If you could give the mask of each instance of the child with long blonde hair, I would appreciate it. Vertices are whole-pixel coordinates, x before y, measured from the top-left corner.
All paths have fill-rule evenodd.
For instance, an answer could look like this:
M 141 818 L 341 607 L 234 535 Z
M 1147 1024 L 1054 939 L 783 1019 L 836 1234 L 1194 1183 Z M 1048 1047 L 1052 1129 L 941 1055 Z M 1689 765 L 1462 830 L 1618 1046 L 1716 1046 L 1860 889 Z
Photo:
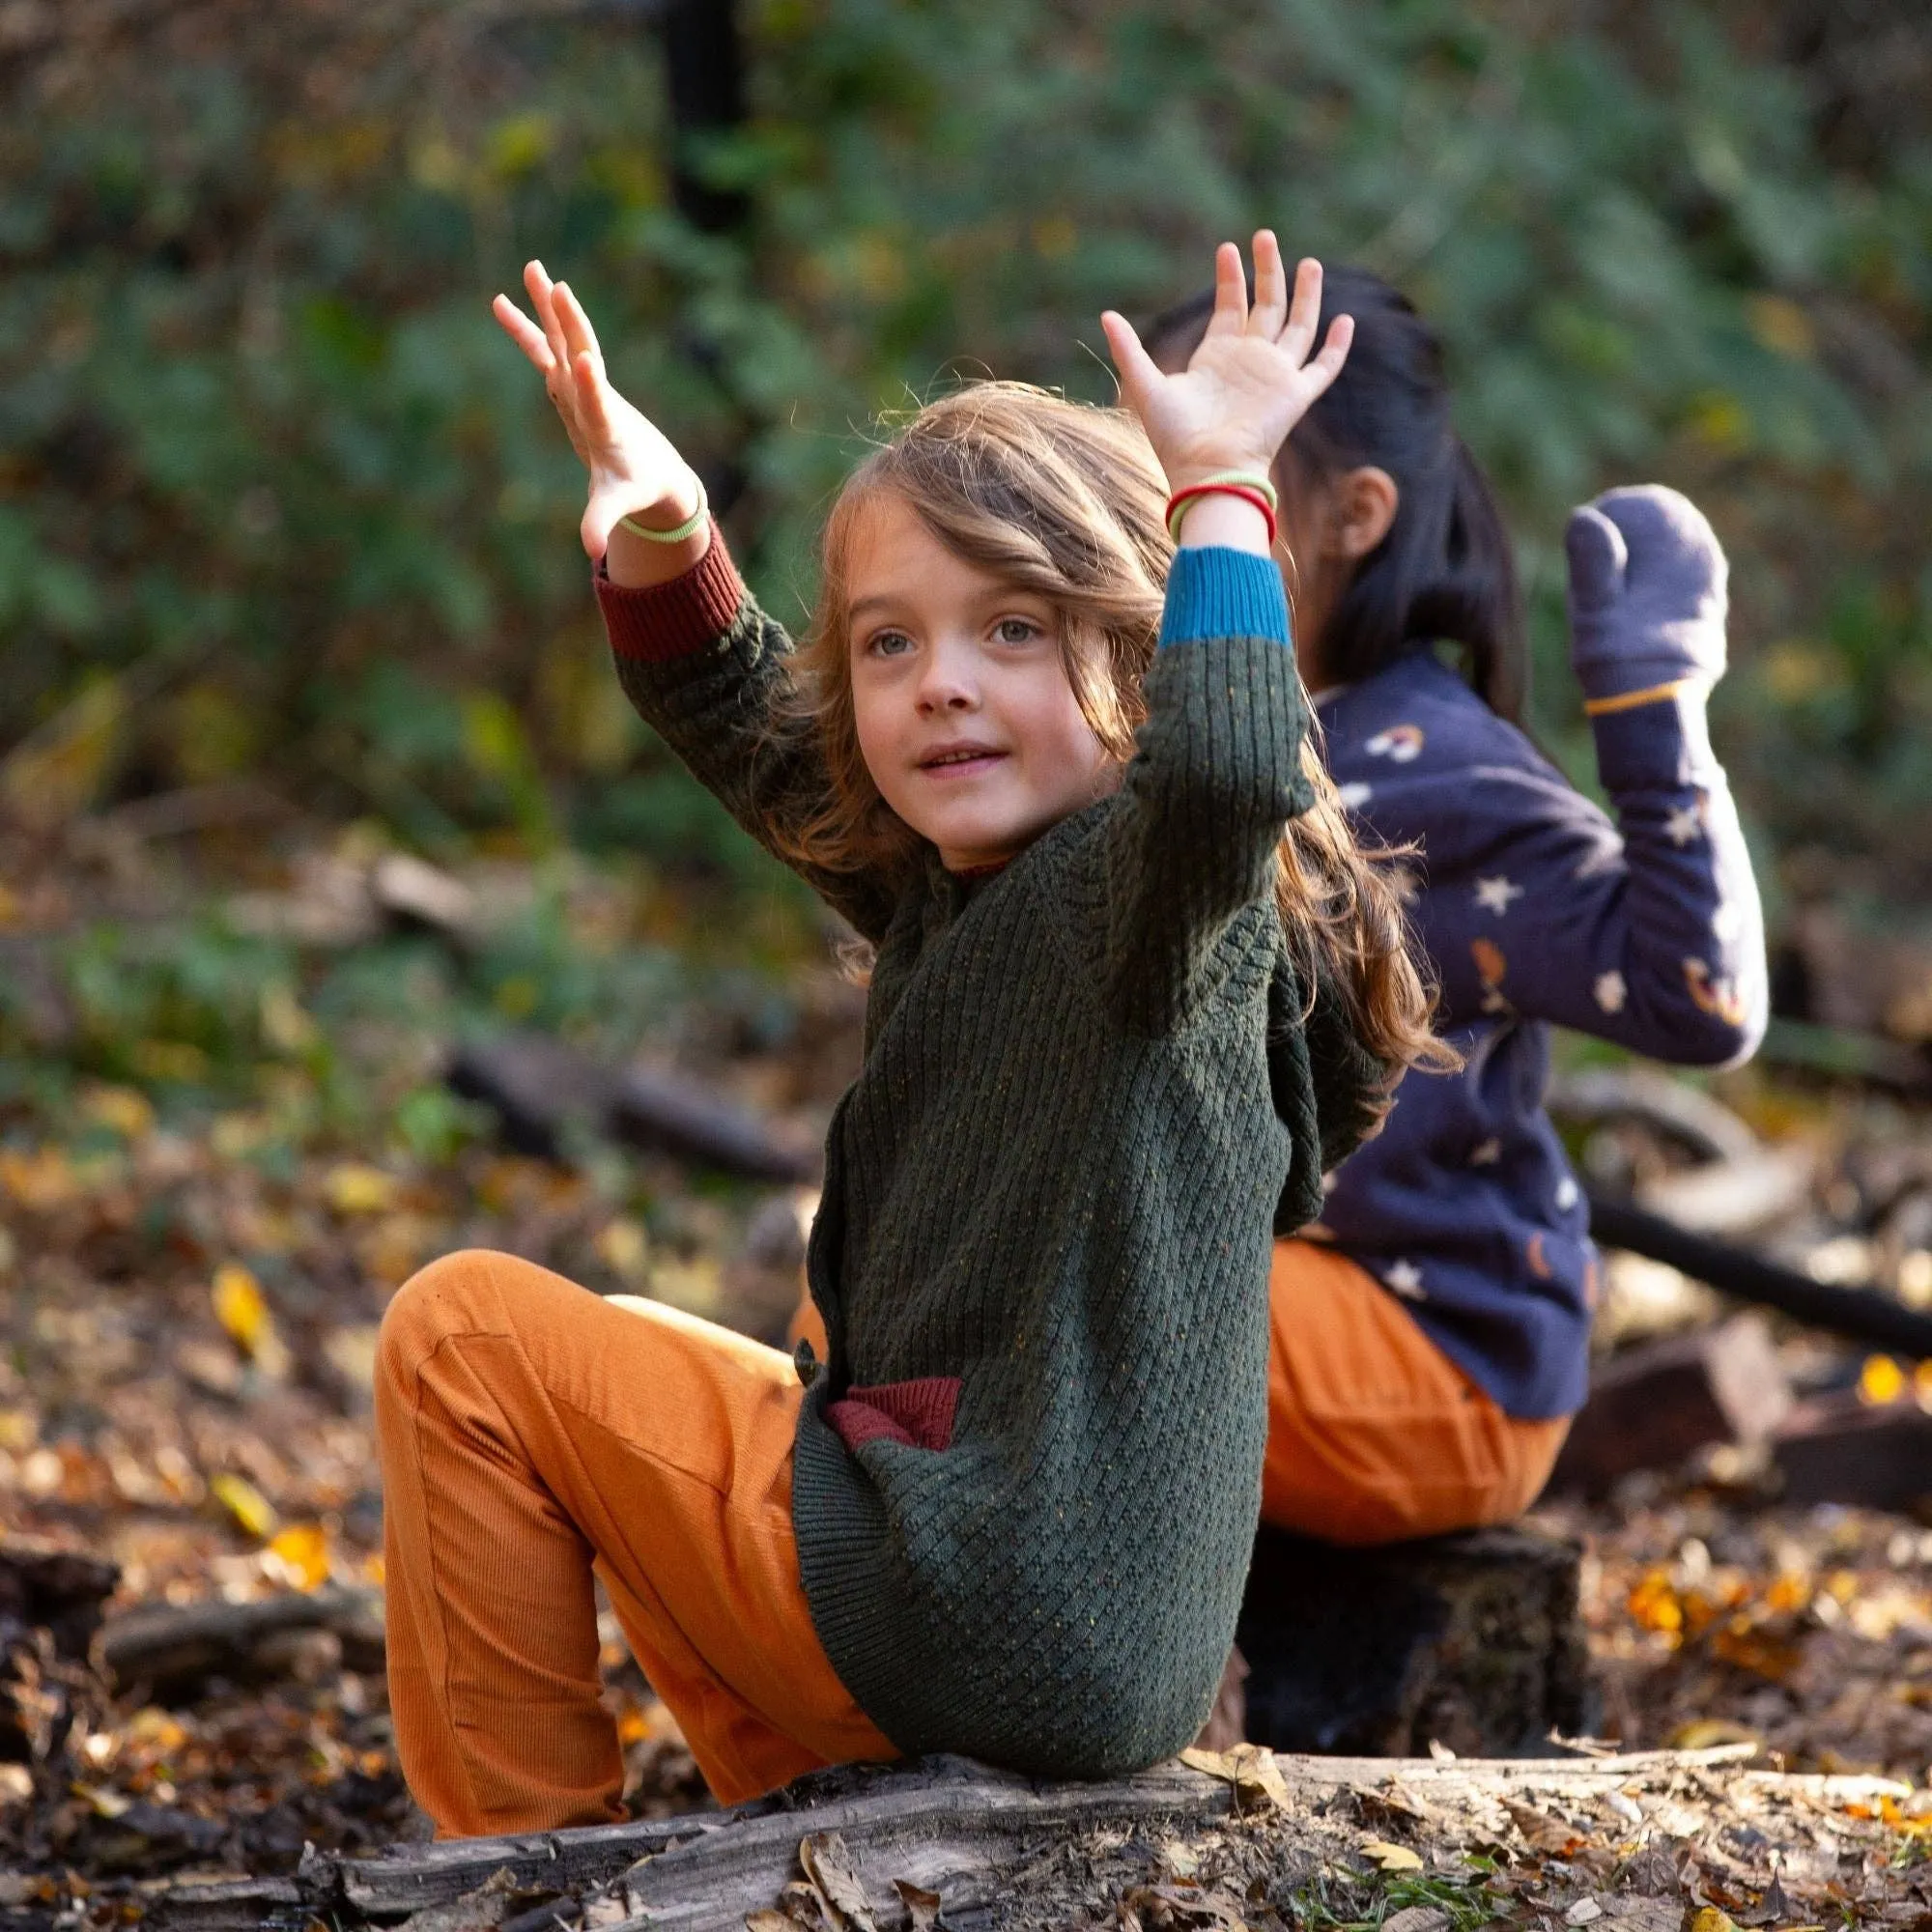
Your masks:
M 1155 1762 L 1196 1735 L 1227 1660 L 1259 1505 L 1266 1413 L 1269 1240 L 1316 1213 L 1322 1171 L 1375 1126 L 1402 1066 L 1434 1049 L 1394 897 L 1355 851 L 1317 759 L 1276 569 L 1270 460 L 1348 353 L 1346 318 L 1315 348 L 1321 270 L 1302 263 L 1293 293 L 1272 235 L 1255 237 L 1252 303 L 1236 247 L 1219 250 L 1215 317 L 1185 372 L 1163 377 L 1122 317 L 1104 319 L 1131 413 L 1081 407 L 1013 384 L 971 387 L 922 410 L 854 474 L 830 517 L 818 612 L 800 651 L 744 591 L 689 466 L 611 386 L 582 307 L 531 265 L 534 324 L 500 298 L 497 316 L 541 372 L 591 477 L 583 532 L 625 691 L 751 833 L 803 874 L 874 949 L 864 1066 L 835 1116 L 808 1269 L 827 1346 L 794 1358 L 647 1302 L 617 1306 L 508 1255 L 452 1255 L 407 1283 L 385 1320 L 378 1378 L 394 1715 L 410 1785 L 443 1833 L 531 1830 L 620 1816 L 621 1760 L 599 1692 L 592 1569 L 720 1800 L 733 1802 L 829 1761 L 952 1749 L 1042 1776 L 1112 1776 Z

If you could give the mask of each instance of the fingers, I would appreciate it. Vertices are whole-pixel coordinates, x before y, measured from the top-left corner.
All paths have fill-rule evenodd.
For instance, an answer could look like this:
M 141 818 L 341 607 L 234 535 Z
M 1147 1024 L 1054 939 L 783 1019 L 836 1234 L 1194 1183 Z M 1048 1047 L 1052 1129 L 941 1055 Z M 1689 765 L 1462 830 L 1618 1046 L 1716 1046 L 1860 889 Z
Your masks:
M 1145 349 L 1131 324 L 1120 313 L 1109 310 L 1101 316 L 1102 327 L 1122 384 L 1123 396 L 1130 407 L 1145 420 L 1148 403 L 1165 377 Z
M 554 285 L 554 303 L 571 361 L 587 351 L 602 362 L 601 349 L 587 315 L 567 284 L 560 282 Z
M 583 433 L 593 446 L 608 443 L 614 439 L 608 402 L 609 389 L 601 358 L 593 351 L 584 350 L 578 355 L 570 365 L 580 423 Z
M 1243 332 L 1248 310 L 1246 277 L 1239 249 L 1234 242 L 1222 242 L 1216 249 L 1215 303 L 1206 332 L 1208 336 Z
M 553 283 L 540 261 L 533 260 L 526 264 L 524 280 L 539 324 L 543 328 L 549 347 L 557 366 L 563 369 L 569 365 L 570 355 L 556 314 Z
M 1310 401 L 1321 394 L 1332 384 L 1345 364 L 1354 330 L 1353 318 L 1344 315 L 1333 319 L 1320 354 L 1304 369 L 1304 375 L 1311 373 L 1318 379 L 1310 391 Z
M 1289 310 L 1286 327 L 1279 337 L 1281 346 L 1298 363 L 1305 360 L 1316 340 L 1319 327 L 1323 278 L 1321 263 L 1313 258 L 1303 258 L 1297 265 L 1294 281 L 1293 302 Z
M 1278 242 L 1272 231 L 1264 229 L 1257 232 L 1253 239 L 1253 257 L 1255 272 L 1255 302 L 1247 324 L 1249 331 L 1273 340 L 1281 335 L 1288 310 L 1289 294 L 1286 275 Z
M 505 295 L 499 294 L 493 300 L 492 311 L 499 325 L 541 375 L 548 377 L 556 365 L 545 335 Z

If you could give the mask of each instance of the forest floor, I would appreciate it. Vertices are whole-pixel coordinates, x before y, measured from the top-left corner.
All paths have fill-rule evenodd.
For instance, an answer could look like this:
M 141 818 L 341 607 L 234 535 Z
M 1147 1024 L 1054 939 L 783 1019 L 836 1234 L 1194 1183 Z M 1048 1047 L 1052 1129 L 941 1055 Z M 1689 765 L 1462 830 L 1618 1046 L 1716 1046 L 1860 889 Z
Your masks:
M 484 945 L 390 923 L 253 951 L 203 924 L 115 956 L 144 1004 L 78 943 L 34 950 L 40 935 L 81 927 L 46 917 L 46 882 L 12 896 L 14 1033 L 0 1122 L 0 1527 L 119 1565 L 109 1617 L 139 1606 L 382 1588 L 381 1508 L 368 1401 L 376 1328 L 393 1288 L 435 1254 L 477 1243 L 517 1250 L 605 1292 L 647 1293 L 771 1336 L 796 1288 L 758 1232 L 794 1213 L 790 1197 L 597 1145 L 554 1162 L 503 1151 L 484 1118 L 443 1094 L 437 1073 L 457 1028 L 546 1016 Z M 1793 1771 L 1875 1772 L 1920 1787 L 1932 1779 L 1932 1526 L 1902 1515 L 1785 1505 L 1747 1456 L 1630 1477 L 1605 1503 L 1548 1503 L 1537 1519 L 1585 1545 L 1583 1606 L 1606 1737 L 1626 1749 L 1756 1741 L 1767 1763 Z M 292 1871 L 305 1845 L 352 1851 L 424 1833 L 397 1771 L 382 1673 L 355 1645 L 322 1628 L 157 1693 L 16 1644 L 0 1726 L 0 1927 L 126 1923 L 170 1873 Z M 653 937 L 656 979 L 625 995 L 645 1017 L 607 1045 L 674 1063 L 800 1132 L 817 1128 L 856 1060 L 860 1005 L 791 907 L 760 904 L 785 945 L 751 963 Z M 1748 1074 L 1723 1092 L 1773 1146 L 1811 1151 L 1809 1252 L 1872 1237 L 1858 1177 L 1876 1148 L 1932 1168 L 1932 1118 L 1867 1095 Z M 639 1818 L 705 1804 L 689 1753 L 607 1619 L 606 1673 Z M 572 874 L 557 889 L 554 935 L 515 971 L 549 983 L 581 949 L 608 973 L 650 921 L 636 910 L 657 889 Z M 1792 1333 L 1785 1354 L 1805 1386 L 1861 1386 L 1870 1402 L 1917 1400 L 1910 1376 Z M 1901 1812 L 1893 1858 L 1916 1864 L 1923 1825 Z M 215 1022 L 239 1000 L 248 1007 L 242 1046 Z M 1709 1319 L 1693 1295 L 1671 1320 Z

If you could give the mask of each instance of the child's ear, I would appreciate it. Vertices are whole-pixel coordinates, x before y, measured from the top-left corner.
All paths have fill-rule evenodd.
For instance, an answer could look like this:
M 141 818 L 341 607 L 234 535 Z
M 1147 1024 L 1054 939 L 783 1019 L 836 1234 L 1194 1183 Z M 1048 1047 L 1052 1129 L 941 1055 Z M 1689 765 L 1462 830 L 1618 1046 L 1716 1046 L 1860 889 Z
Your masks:
M 1400 504 L 1400 489 L 1386 470 L 1375 466 L 1361 466 L 1339 476 L 1330 490 L 1331 510 L 1328 537 L 1332 552 L 1353 563 L 1370 554 L 1382 542 L 1393 523 Z

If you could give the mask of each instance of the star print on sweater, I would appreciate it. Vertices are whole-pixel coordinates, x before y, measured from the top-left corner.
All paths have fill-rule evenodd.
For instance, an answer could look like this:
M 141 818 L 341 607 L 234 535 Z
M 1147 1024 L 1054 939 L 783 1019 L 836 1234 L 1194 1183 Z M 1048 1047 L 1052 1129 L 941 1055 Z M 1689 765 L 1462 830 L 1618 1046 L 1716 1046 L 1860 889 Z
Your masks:
M 1671 810 L 1666 819 L 1664 830 L 1673 844 L 1681 847 L 1689 845 L 1702 836 L 1702 812 L 1697 803 Z
M 1725 778 L 1711 750 L 1697 692 L 1593 716 L 1599 774 L 1616 820 L 1583 796 L 1428 646 L 1418 646 L 1378 672 L 1318 699 L 1328 764 L 1338 787 L 1368 787 L 1349 809 L 1360 833 L 1383 846 L 1414 846 L 1419 888 L 1407 916 L 1440 987 L 1439 1027 L 1468 1060 L 1459 1075 L 1408 1074 L 1383 1132 L 1345 1162 L 1321 1213 L 1338 1248 L 1396 1293 L 1397 1263 L 1426 1279 L 1427 1300 L 1403 1303 L 1441 1350 L 1515 1418 L 1572 1414 L 1586 1392 L 1593 1257 L 1562 1144 L 1541 1103 L 1549 1076 L 1549 1026 L 1561 1023 L 1668 1063 L 1720 1065 L 1749 1052 L 1764 1027 L 1766 974 L 1757 893 Z M 1398 760 L 1391 753 L 1399 725 L 1420 737 L 1415 757 Z
M 1363 748 L 1370 755 L 1386 757 L 1397 763 L 1409 763 L 1419 756 L 1426 743 L 1425 732 L 1411 724 L 1399 724 L 1385 729 L 1367 741 Z
M 1420 1301 L 1427 1298 L 1421 1272 L 1413 1264 L 1405 1259 L 1390 1264 L 1384 1271 L 1383 1280 L 1386 1287 L 1405 1299 Z

